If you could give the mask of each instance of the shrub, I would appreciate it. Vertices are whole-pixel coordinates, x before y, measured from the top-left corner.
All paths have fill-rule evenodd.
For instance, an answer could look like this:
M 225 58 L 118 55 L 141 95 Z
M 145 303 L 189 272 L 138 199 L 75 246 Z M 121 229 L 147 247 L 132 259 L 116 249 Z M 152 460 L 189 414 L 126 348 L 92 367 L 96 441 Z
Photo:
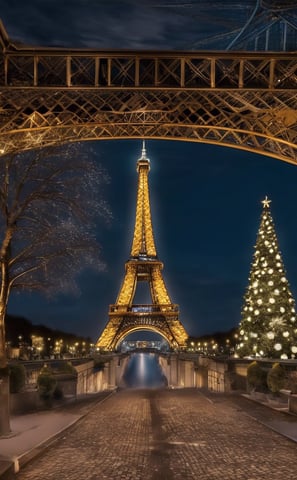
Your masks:
M 286 381 L 286 372 L 284 368 L 278 363 L 275 363 L 269 371 L 267 377 L 267 383 L 269 390 L 273 393 L 277 393 L 283 388 L 284 388 Z
M 76 369 L 75 368 L 70 361 L 66 362 L 63 362 L 59 367 L 59 373 L 63 373 L 67 374 L 76 375 L 77 373 Z
M 25 367 L 21 364 L 11 364 L 9 367 L 10 392 L 11 393 L 17 393 L 21 391 L 24 388 L 25 384 L 26 374 Z
M 37 380 L 37 385 L 40 397 L 44 399 L 51 399 L 55 390 L 57 383 L 57 382 L 53 374 L 53 372 L 51 368 L 50 368 L 46 365 L 44 365 L 39 374 Z
M 247 370 L 247 377 L 248 387 L 252 389 L 253 390 L 258 390 L 263 391 L 267 388 L 266 377 L 266 372 L 260 366 L 257 361 L 253 361 L 248 367 Z
M 59 400 L 63 399 L 64 395 L 62 390 L 59 385 L 57 385 L 53 393 L 53 397 L 55 400 Z

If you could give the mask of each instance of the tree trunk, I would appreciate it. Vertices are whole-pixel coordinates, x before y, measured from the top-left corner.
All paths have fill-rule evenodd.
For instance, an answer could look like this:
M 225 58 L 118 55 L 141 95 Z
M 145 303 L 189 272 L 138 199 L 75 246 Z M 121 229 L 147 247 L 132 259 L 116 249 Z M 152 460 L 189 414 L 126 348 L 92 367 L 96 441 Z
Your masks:
M 9 381 L 8 368 L 4 369 L 0 369 L 0 406 L 1 404 L 0 413 L 0 437 L 9 434 L 11 430 L 10 428 L 9 411 Z
M 0 435 L 6 435 L 10 432 L 9 409 L 9 373 L 6 354 L 5 329 L 5 320 L 6 310 L 8 295 L 8 278 L 6 265 L 2 261 L 2 276 L 1 281 L 0 304 L 0 403 L 1 407 L 0 412 Z
M 6 435 L 10 432 L 9 411 L 9 374 L 6 356 L 5 339 L 5 328 L 4 321 L 6 308 L 3 310 L 0 306 L 0 406 L 1 404 L 0 413 L 0 435 Z

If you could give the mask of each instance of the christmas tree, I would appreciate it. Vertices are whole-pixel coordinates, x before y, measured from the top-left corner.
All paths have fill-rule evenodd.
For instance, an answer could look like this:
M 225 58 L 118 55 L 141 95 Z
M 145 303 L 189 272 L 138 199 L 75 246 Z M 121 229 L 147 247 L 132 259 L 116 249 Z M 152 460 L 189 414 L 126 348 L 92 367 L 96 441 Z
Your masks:
M 291 294 L 278 244 L 273 221 L 270 210 L 270 201 L 267 197 L 262 201 L 263 209 L 249 278 L 249 282 L 244 299 L 241 320 L 239 327 L 239 342 L 236 349 L 237 356 L 253 356 L 288 359 L 297 357 L 297 327 L 295 307 L 295 302 Z

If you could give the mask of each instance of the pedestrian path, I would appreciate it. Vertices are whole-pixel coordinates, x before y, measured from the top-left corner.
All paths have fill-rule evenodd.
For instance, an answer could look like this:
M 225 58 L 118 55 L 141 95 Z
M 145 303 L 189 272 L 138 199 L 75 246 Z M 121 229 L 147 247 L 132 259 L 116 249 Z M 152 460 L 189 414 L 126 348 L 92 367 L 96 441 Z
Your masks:
M 297 416 L 289 412 L 287 408 L 275 407 L 263 402 L 257 401 L 248 395 L 228 394 L 230 395 L 213 393 L 204 390 L 199 393 L 203 395 L 210 401 L 216 403 L 225 401 L 227 399 L 239 406 L 245 413 L 260 423 L 282 435 L 297 443 Z
M 38 455 L 56 439 L 60 437 L 66 429 L 77 422 L 98 405 L 98 403 L 108 398 L 113 392 L 104 392 L 98 395 L 91 396 L 83 402 L 72 403 L 56 409 L 28 414 L 15 416 L 11 420 L 11 434 L 4 438 L 0 438 L 0 480 L 9 480 L 15 478 L 14 474 L 8 469 L 9 465 L 13 465 L 12 470 L 16 473 L 30 460 Z M 297 443 L 297 416 L 282 411 L 274 410 L 268 407 L 250 400 L 241 395 L 232 395 L 216 394 L 205 391 L 193 390 L 193 395 L 202 396 L 206 398 L 209 402 L 214 404 L 227 402 L 236 405 L 243 413 L 282 435 Z
M 103 392 L 97 394 L 78 397 L 75 402 L 71 402 L 53 410 L 41 411 L 34 413 L 14 416 L 10 420 L 11 433 L 4 437 L 0 437 L 0 479 L 6 479 L 7 471 L 11 470 L 10 466 L 13 464 L 13 469 L 16 474 L 21 467 L 31 459 L 36 456 L 51 443 L 66 429 L 70 427 L 87 414 L 93 406 L 106 399 L 112 392 Z M 8 479 L 15 478 L 9 473 Z
M 37 454 L 40 446 L 44 447 L 44 444 L 54 438 L 66 428 L 70 426 L 79 419 L 81 415 L 56 410 L 51 412 L 41 412 L 18 416 L 11 419 L 11 434 L 4 438 L 0 438 L 0 449 L 1 455 L 14 462 L 16 472 L 19 468 L 19 464 L 23 463 L 29 459 L 32 455 L 33 451 Z

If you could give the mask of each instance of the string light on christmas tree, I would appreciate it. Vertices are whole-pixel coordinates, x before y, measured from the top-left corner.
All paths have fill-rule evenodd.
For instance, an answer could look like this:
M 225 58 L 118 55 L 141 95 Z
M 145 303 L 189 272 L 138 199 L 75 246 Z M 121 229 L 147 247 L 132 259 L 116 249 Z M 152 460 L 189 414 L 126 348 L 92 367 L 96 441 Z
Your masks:
M 263 208 L 249 278 L 249 283 L 244 298 L 236 354 L 240 356 L 248 356 L 252 355 L 264 357 L 281 358 L 295 358 L 297 354 L 297 337 L 295 303 L 291 293 L 286 275 L 270 209 L 271 200 L 266 197 L 262 202 Z

